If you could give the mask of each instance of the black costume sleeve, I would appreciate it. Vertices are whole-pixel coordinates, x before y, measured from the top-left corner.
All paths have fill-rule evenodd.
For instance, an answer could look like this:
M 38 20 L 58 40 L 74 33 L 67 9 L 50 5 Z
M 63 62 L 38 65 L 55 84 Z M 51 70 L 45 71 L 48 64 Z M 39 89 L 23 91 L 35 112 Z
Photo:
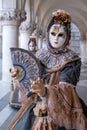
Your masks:
M 78 60 L 71 62 L 70 62 L 63 66 L 63 68 L 61 68 L 59 81 L 62 82 L 66 82 L 76 86 L 76 85 L 79 80 L 81 67 L 81 59 L 78 59 Z

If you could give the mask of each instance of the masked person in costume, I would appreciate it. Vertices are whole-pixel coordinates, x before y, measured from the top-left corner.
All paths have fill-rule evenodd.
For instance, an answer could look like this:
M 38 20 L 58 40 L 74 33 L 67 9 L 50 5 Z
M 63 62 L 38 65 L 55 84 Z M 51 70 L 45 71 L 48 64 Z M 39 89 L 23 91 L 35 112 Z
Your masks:
M 30 36 L 28 44 L 28 50 L 34 54 L 35 55 L 37 50 L 36 49 L 36 37 L 34 36 Z
M 70 14 L 63 10 L 56 10 L 58 11 L 54 12 L 51 19 L 47 29 L 48 37 L 48 45 L 47 49 L 42 49 L 35 54 L 40 61 L 43 68 L 43 79 L 40 79 L 40 78 L 36 81 L 31 81 L 32 83 L 31 87 L 31 91 L 35 93 L 35 97 L 32 101 L 31 105 L 27 106 L 27 110 L 26 109 L 26 104 L 25 107 L 25 112 L 29 110 L 28 115 L 28 119 L 26 123 L 27 124 L 21 124 L 24 126 L 23 129 L 20 123 L 23 119 L 26 120 L 25 116 L 21 116 L 20 120 L 18 122 L 14 123 L 17 118 L 15 118 L 9 126 L 7 130 L 13 128 L 12 130 L 16 130 L 17 126 L 19 126 L 20 125 L 21 130 L 83 130 L 87 130 L 87 120 L 85 114 L 84 116 L 82 105 L 75 88 L 76 85 L 79 80 L 81 64 L 81 60 L 79 56 L 71 50 L 69 48 L 69 43 L 71 36 L 71 18 Z M 21 110 L 19 114 L 19 115 L 22 114 Z M 30 101 L 32 97 L 30 95 Z

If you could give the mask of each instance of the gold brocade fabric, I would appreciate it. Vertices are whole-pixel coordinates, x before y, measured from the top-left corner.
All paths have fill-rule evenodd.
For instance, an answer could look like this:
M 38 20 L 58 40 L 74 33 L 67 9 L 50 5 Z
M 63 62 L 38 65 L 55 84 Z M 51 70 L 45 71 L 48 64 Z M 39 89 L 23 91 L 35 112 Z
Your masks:
M 81 106 L 79 98 L 73 85 L 66 83 L 61 82 L 61 83 L 58 84 L 53 86 L 54 85 L 50 86 L 47 87 L 48 91 L 48 116 L 46 117 L 37 117 L 34 123 L 32 130 L 55 130 L 55 126 L 63 127 L 67 129 L 68 130 L 74 129 L 77 130 L 87 130 L 87 120 L 83 113 L 82 106 Z
M 56 130 L 55 126 L 51 118 L 47 116 L 48 117 L 37 117 L 32 128 L 32 130 Z
M 87 120 L 83 113 L 82 107 L 80 103 L 80 101 L 75 89 L 72 85 L 65 83 L 67 84 L 63 83 L 58 84 L 60 85 L 56 85 L 54 86 L 48 87 L 49 93 L 48 108 L 49 114 L 53 120 L 55 124 L 59 126 L 63 126 L 67 129 L 86 130 L 87 128 L 86 124 Z

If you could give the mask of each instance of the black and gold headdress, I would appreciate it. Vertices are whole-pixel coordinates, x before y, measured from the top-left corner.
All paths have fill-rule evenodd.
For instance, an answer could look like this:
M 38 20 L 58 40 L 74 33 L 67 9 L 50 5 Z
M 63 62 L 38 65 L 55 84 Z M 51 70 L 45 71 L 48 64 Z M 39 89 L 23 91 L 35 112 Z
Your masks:
M 48 50 L 53 53 L 56 54 L 60 53 L 65 52 L 67 51 L 67 47 L 69 44 L 69 43 L 71 36 L 71 17 L 69 13 L 61 9 L 58 9 L 58 10 L 52 13 L 52 16 L 47 28 L 47 32 L 48 36 L 47 34 L 48 42 Z M 64 47 L 57 48 L 53 48 L 50 43 L 49 38 L 49 31 L 52 25 L 56 23 L 58 23 L 64 26 L 65 26 L 67 37 L 65 42 L 63 46 Z

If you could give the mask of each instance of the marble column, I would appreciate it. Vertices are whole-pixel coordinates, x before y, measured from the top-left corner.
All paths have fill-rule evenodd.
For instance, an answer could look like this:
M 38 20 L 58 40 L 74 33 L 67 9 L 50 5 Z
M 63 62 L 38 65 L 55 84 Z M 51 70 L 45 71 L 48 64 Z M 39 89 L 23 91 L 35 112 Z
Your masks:
M 10 49 L 12 47 L 18 47 L 18 42 L 19 30 L 19 26 L 21 22 L 21 21 L 25 19 L 25 13 L 17 10 L 11 10 L 7 11 L 6 10 L 2 11 L 2 16 L 0 18 L 2 22 L 3 31 L 2 34 L 3 38 L 2 36 L 2 46 L 3 44 L 2 49 L 3 47 L 2 54 L 3 52 L 2 59 L 2 79 L 3 81 L 7 81 L 10 82 L 11 78 L 9 71 L 10 67 L 12 67 L 12 63 Z
M 85 32 L 84 32 L 81 38 L 80 44 L 81 54 L 81 58 L 82 62 L 87 64 L 87 33 Z
M 80 41 L 80 44 L 81 54 L 80 54 L 82 62 L 86 61 L 85 60 L 86 47 L 85 41 Z
M 44 38 L 42 44 L 42 48 L 47 48 L 47 42 L 46 38 Z
M 24 22 L 24 25 L 23 22 L 20 28 L 20 32 L 19 41 L 19 48 L 22 48 L 28 50 L 28 47 L 29 37 L 31 34 L 31 26 L 28 24 L 30 23 Z
M 42 37 L 40 36 L 39 35 L 38 40 L 37 48 L 40 49 L 42 48 Z
M 24 21 L 21 25 L 19 31 L 20 29 L 19 43 L 19 47 L 24 49 L 28 49 L 29 36 L 31 35 L 31 27 L 30 22 L 32 25 L 31 18 L 31 9 L 30 0 L 27 0 L 25 3 L 25 11 L 27 12 L 26 15 L 27 19 L 26 17 L 26 21 Z

